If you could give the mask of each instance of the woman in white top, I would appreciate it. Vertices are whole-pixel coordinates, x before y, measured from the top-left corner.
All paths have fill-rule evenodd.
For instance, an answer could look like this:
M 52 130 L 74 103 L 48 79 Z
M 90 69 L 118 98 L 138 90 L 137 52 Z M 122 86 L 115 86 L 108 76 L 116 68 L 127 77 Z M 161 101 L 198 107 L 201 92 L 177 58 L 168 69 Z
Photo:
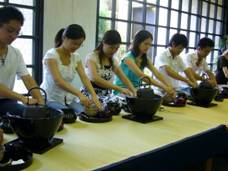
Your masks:
M 129 80 L 125 75 L 119 66 L 114 58 L 114 56 L 120 46 L 121 40 L 120 34 L 115 30 L 110 30 L 105 33 L 101 42 L 95 50 L 91 53 L 87 55 L 86 60 L 86 66 L 85 70 L 95 90 L 99 97 L 105 96 L 106 97 L 110 95 L 112 90 L 118 91 L 119 92 L 123 94 L 132 95 L 136 95 L 136 90 L 132 84 Z M 114 74 L 120 78 L 126 86 L 128 88 L 123 88 L 114 84 L 113 81 Z M 84 87 L 82 91 L 86 96 L 88 91 L 87 91 Z
M 51 107 L 57 108 L 59 109 L 64 108 L 66 103 L 77 112 L 81 112 L 83 110 L 83 106 L 88 107 L 92 102 L 85 96 L 72 84 L 75 76 L 76 72 L 78 73 L 82 82 L 88 90 L 91 95 L 93 101 L 98 108 L 101 109 L 101 105 L 93 88 L 89 80 L 86 75 L 81 61 L 78 54 L 74 52 L 81 46 L 85 39 L 85 33 L 82 27 L 76 24 L 72 24 L 65 28 L 60 30 L 57 34 L 55 38 L 55 48 L 49 50 L 45 55 L 43 61 L 43 82 L 40 86 L 46 91 L 48 99 L 48 105 Z M 81 103 L 76 102 L 78 97 Z

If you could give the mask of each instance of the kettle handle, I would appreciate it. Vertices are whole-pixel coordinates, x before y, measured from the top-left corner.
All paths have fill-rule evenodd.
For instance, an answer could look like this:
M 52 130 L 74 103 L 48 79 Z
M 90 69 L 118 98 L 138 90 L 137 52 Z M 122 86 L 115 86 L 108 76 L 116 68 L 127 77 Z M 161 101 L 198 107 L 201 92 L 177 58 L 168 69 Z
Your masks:
M 47 104 L 47 94 L 45 90 L 39 87 L 34 87 L 30 89 L 29 88 L 28 94 L 29 95 L 30 95 L 32 90 L 37 89 L 41 90 L 42 91 L 44 95 L 45 105 Z M 29 105 L 29 97 L 28 95 L 28 103 Z
M 139 87 L 142 86 L 146 87 L 145 86 L 152 84 L 151 83 L 149 76 L 142 76 L 141 78 L 140 76 Z M 144 81 L 142 80 L 146 78 L 150 83 L 151 84 L 146 83 L 148 84 L 143 84 L 142 82 Z

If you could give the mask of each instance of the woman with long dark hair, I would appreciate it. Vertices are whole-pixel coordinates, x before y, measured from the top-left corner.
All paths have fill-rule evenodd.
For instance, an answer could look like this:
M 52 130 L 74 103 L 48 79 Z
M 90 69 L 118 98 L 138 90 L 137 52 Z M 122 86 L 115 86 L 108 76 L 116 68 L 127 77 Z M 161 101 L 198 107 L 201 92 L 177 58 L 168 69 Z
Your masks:
M 140 30 L 142 31 L 137 32 L 133 39 L 133 41 L 130 50 L 126 54 L 121 61 L 120 66 L 123 71 L 125 74 L 130 80 L 134 86 L 135 87 L 139 87 L 140 83 L 140 78 L 144 77 L 148 77 L 150 79 L 149 80 L 145 78 L 142 80 L 149 84 L 153 85 L 162 89 L 166 92 L 171 95 L 173 95 L 174 91 L 173 89 L 153 65 L 150 59 L 148 58 L 147 53 L 151 45 L 153 38 L 151 33 L 145 30 Z M 145 68 L 148 68 L 159 81 L 158 81 L 147 75 L 143 72 Z M 117 77 L 116 76 L 115 83 L 115 84 L 121 87 L 125 87 L 125 86 L 121 80 Z
M 120 46 L 121 40 L 120 34 L 115 30 L 110 30 L 105 33 L 101 42 L 95 50 L 91 53 L 87 55 L 86 60 L 86 67 L 85 69 L 88 76 L 96 92 L 99 96 L 105 96 L 110 95 L 112 90 L 114 90 L 124 94 L 131 95 L 135 95 L 136 91 L 134 87 L 129 80 L 124 74 L 118 65 L 115 59 L 114 60 L 114 56 Z M 113 78 L 114 74 L 122 81 L 125 86 L 125 88 L 123 88 L 114 84 L 113 83 Z M 86 89 L 83 89 L 83 91 L 86 95 Z
M 57 34 L 55 38 L 55 48 L 50 49 L 45 55 L 43 59 L 43 82 L 41 86 L 47 93 L 48 101 L 48 105 L 55 108 L 64 108 L 66 103 L 77 112 L 83 111 L 83 105 L 86 107 L 90 106 L 91 102 L 89 98 L 84 95 L 73 85 L 73 81 L 77 72 L 81 80 L 84 85 L 88 90 L 91 96 L 93 101 L 97 107 L 101 109 L 101 105 L 93 88 L 89 80 L 84 71 L 84 69 L 78 53 L 74 52 L 79 48 L 80 48 L 85 39 L 85 32 L 81 26 L 76 24 L 72 24 L 67 27 L 60 30 Z M 80 99 L 80 103 L 76 100 Z

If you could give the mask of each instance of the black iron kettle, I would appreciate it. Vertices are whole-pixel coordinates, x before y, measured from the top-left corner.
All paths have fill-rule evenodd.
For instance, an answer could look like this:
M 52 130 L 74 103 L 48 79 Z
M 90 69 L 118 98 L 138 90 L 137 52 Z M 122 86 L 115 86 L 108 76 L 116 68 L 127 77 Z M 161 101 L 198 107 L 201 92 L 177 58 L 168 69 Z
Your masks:
M 134 115 L 138 117 L 146 117 L 150 116 L 151 117 L 155 114 L 159 107 L 161 103 L 162 99 L 160 96 L 156 95 L 150 85 L 151 84 L 143 84 L 142 81 L 145 78 L 149 80 L 151 79 L 147 76 L 145 77 L 140 78 L 140 86 L 138 90 L 137 91 L 137 97 L 127 96 L 126 97 L 127 106 L 123 106 L 125 111 L 133 114 Z M 127 109 L 126 111 L 125 109 L 126 107 Z
M 150 82 L 150 78 L 147 76 L 142 77 L 140 78 L 140 82 L 139 89 L 137 91 L 137 97 L 140 98 L 153 98 L 155 95 L 153 90 L 150 86 L 150 84 L 144 83 L 144 84 L 142 83 L 145 78 Z
M 51 109 L 46 105 L 47 101 L 47 95 L 44 89 L 43 89 L 39 87 L 33 87 L 35 88 L 31 88 L 28 92 L 28 103 L 24 110 L 22 115 L 23 115 L 24 118 L 47 118 L 51 117 Z M 44 95 L 44 99 L 45 101 L 44 105 L 37 104 L 33 105 L 30 105 L 29 102 L 29 95 L 30 95 L 32 90 L 35 90 L 33 89 L 38 89 L 42 91 Z
M 74 123 L 76 121 L 77 117 L 77 115 L 75 111 L 73 110 L 75 109 L 70 108 L 68 103 L 67 105 L 67 101 L 66 96 L 64 97 L 65 105 L 66 107 L 62 109 L 61 109 L 64 115 L 63 116 L 63 122 L 66 123 Z

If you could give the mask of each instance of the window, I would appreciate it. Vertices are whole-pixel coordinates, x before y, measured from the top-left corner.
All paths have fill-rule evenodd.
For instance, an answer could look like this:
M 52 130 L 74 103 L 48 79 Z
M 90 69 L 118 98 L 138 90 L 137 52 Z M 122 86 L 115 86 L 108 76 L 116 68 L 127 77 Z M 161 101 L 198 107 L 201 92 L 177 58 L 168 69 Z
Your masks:
M 10 5 L 14 6 L 20 10 L 23 14 L 25 19 L 24 24 L 21 31 L 21 35 L 12 43 L 12 45 L 20 50 L 23 56 L 25 62 L 30 73 L 35 79 L 38 83 L 40 83 L 42 78 L 42 65 L 41 61 L 42 53 L 43 36 L 42 32 L 43 28 L 43 13 L 42 15 L 43 7 L 43 0 L 36 1 L 34 0 L 0 0 L 0 6 L 5 6 Z M 26 93 L 27 91 L 24 85 L 21 80 L 16 79 L 15 83 L 14 90 L 20 93 Z
M 215 47 L 212 53 L 209 55 L 207 60 L 212 69 L 216 66 L 215 63 L 218 56 L 219 48 L 219 40 L 224 32 L 223 27 L 228 24 L 225 19 L 224 12 L 226 9 L 224 4 L 226 0 L 160 0 L 162 1 L 154 0 L 98 0 L 98 27 L 96 39 L 96 43 L 98 44 L 105 31 L 109 29 L 117 29 L 122 36 L 123 44 L 120 50 L 122 52 L 117 54 L 123 54 L 127 49 L 135 32 L 141 29 L 146 29 L 152 33 L 154 37 L 152 50 L 149 53 L 152 59 L 166 47 L 172 35 L 178 32 L 185 34 L 189 40 L 189 46 L 186 50 L 186 52 L 192 52 L 196 46 L 200 38 L 205 37 L 209 37 L 215 41 Z

